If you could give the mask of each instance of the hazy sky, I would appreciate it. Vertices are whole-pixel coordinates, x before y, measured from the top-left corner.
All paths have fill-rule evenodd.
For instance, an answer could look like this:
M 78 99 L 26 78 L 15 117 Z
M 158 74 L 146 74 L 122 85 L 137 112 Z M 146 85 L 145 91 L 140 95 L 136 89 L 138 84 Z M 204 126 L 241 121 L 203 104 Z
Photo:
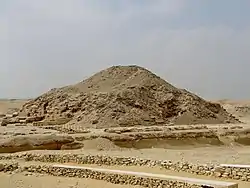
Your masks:
M 14 98 L 35 97 L 52 88 L 74 83 L 80 81 L 98 71 L 113 65 L 123 65 L 136 64 L 148 68 L 177 87 L 185 88 L 208 99 L 227 98 L 241 99 L 250 97 L 250 0 L 244 0 L 0 0 L 0 98 Z

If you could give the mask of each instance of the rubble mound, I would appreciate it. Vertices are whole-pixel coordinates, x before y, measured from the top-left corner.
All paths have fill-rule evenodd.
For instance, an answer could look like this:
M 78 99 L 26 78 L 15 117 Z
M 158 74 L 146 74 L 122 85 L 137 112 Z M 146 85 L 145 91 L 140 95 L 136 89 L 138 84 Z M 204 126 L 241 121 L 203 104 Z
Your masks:
M 114 66 L 99 72 L 89 78 L 79 83 L 61 88 L 53 89 L 37 98 L 26 103 L 20 111 L 24 112 L 33 119 L 38 119 L 35 117 L 41 117 L 45 120 L 51 120 L 55 121 L 61 118 L 69 118 L 68 124 L 77 124 L 86 127 L 98 128 L 117 127 L 145 126 L 160 125 L 166 125 L 170 123 L 179 124 L 204 124 L 227 123 L 238 123 L 239 121 L 218 104 L 209 102 L 183 89 L 178 89 L 156 75 L 142 67 L 136 66 Z
M 117 146 L 111 141 L 107 139 L 103 138 L 95 138 L 97 139 L 85 140 L 83 143 L 84 147 L 83 147 L 84 149 L 93 150 L 91 149 L 98 150 L 106 150 L 104 151 L 113 150 L 117 150 L 121 149 Z

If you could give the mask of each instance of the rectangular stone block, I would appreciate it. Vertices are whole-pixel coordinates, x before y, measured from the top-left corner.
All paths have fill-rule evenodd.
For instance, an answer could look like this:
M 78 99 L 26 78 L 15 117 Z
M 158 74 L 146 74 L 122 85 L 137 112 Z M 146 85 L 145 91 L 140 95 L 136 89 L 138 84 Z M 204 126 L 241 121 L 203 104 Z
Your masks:
M 236 164 L 220 164 L 220 167 L 227 167 L 231 168 L 229 167 L 234 168 L 249 168 L 250 170 L 250 165 L 246 165 Z

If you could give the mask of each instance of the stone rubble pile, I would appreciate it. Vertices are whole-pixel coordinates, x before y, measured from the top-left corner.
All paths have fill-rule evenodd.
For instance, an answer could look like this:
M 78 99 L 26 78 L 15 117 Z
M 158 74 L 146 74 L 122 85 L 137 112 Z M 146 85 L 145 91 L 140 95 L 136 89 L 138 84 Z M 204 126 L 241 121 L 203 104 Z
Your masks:
M 177 124 L 216 124 L 239 123 L 240 121 L 227 112 L 221 105 L 209 102 L 190 92 L 175 87 L 143 67 L 135 66 L 114 66 L 99 72 L 87 79 L 75 84 L 60 88 L 53 89 L 34 99 L 24 104 L 20 112 L 27 114 L 28 117 L 38 116 L 45 120 L 52 120 L 64 117 L 70 120 L 68 124 L 74 124 L 83 125 L 87 128 L 133 127 L 140 126 L 164 126 L 172 123 Z
M 250 168 L 243 168 L 221 167 L 215 164 L 191 164 L 187 162 L 175 162 L 167 160 L 158 160 L 142 159 L 134 157 L 114 157 L 102 155 L 88 155 L 66 154 L 62 155 L 56 154 L 41 154 L 21 153 L 23 154 L 18 154 L 0 155 L 0 160 L 20 159 L 24 159 L 26 161 L 35 161 L 53 163 L 67 163 L 88 164 L 109 165 L 132 166 L 141 166 L 156 167 L 160 167 L 169 170 L 186 172 L 199 175 L 213 176 L 216 177 L 246 181 L 250 181 Z

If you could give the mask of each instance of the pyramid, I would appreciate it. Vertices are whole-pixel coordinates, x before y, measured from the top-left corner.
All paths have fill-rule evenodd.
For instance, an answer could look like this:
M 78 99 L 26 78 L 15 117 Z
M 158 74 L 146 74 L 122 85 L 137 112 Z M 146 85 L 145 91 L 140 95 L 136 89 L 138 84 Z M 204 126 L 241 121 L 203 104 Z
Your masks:
M 62 118 L 69 118 L 68 123 L 85 127 L 99 128 L 118 127 L 147 126 L 178 124 L 211 124 L 238 123 L 239 121 L 229 113 L 219 104 L 209 102 L 194 94 L 186 90 L 177 88 L 146 69 L 138 66 L 114 66 L 99 72 L 87 79 L 76 84 L 54 89 L 25 104 L 21 110 L 29 116 L 40 116 L 44 117 L 44 121 L 54 120 Z

